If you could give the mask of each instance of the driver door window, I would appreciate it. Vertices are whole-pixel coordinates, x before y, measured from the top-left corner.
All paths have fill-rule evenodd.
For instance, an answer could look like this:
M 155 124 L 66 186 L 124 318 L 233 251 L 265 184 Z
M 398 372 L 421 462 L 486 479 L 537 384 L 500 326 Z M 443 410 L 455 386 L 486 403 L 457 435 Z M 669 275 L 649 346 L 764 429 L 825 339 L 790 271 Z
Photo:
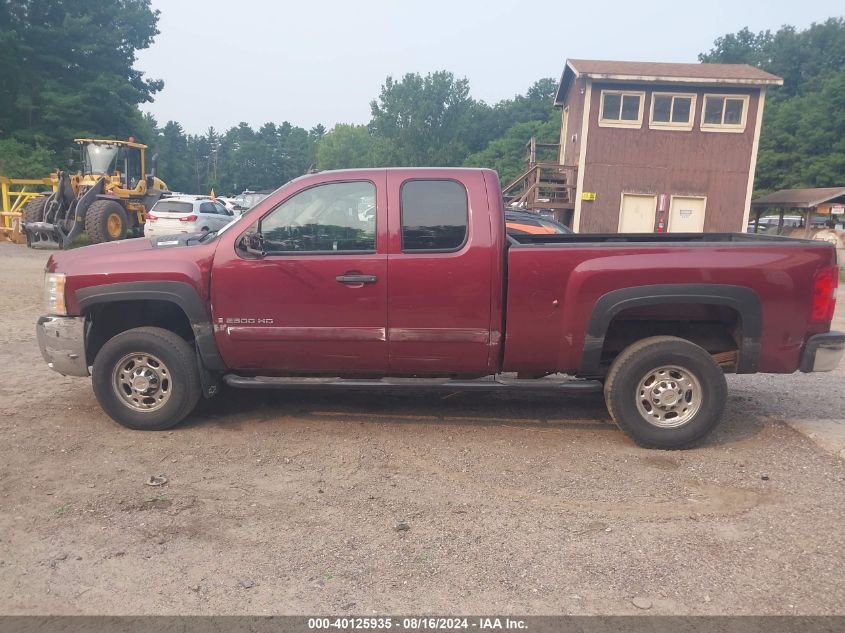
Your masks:
M 375 207 L 376 189 L 374 183 L 367 181 L 322 184 L 300 192 L 280 205 L 262 220 L 260 229 L 264 240 L 264 246 L 266 254 L 310 253 L 374 253 L 376 249 L 376 216 Z

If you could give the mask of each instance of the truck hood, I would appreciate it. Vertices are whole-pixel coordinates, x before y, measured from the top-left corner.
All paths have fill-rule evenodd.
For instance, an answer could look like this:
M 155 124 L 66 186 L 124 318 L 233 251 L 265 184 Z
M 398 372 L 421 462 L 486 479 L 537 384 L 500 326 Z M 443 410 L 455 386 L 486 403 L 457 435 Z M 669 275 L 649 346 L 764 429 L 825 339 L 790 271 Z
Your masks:
M 113 268 L 122 268 L 132 262 L 148 262 L 152 260 L 194 260 L 204 257 L 210 249 L 213 254 L 215 239 L 208 243 L 199 243 L 200 234 L 192 235 L 181 234 L 172 236 L 161 236 L 153 238 L 137 238 L 99 244 L 57 252 L 50 257 L 46 266 L 46 272 L 62 272 L 68 274 L 74 274 L 84 271 L 99 270 L 107 274 Z M 139 271 L 145 270 L 142 266 Z
M 197 236 L 182 235 L 177 237 L 137 238 L 95 245 L 54 253 L 47 262 L 46 271 L 65 274 L 65 296 L 69 315 L 81 315 L 77 292 L 83 289 L 109 286 L 115 293 L 131 289 L 131 285 L 141 282 L 147 290 L 160 282 L 179 282 L 191 287 L 203 303 L 207 302 L 214 254 L 219 241 L 213 239 L 205 243 L 200 243 Z

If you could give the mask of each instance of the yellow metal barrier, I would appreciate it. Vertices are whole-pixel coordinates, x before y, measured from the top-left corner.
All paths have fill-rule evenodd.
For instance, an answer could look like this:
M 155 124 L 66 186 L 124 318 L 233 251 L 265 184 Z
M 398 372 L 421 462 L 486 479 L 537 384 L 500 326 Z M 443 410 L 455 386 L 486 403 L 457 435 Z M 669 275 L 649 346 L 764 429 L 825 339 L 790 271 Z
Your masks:
M 31 199 L 40 195 L 45 189 L 56 190 L 58 182 L 50 177 L 34 179 L 12 179 L 0 176 L 0 238 L 4 238 L 16 243 L 24 243 L 26 239 L 21 228 L 21 215 L 23 206 Z

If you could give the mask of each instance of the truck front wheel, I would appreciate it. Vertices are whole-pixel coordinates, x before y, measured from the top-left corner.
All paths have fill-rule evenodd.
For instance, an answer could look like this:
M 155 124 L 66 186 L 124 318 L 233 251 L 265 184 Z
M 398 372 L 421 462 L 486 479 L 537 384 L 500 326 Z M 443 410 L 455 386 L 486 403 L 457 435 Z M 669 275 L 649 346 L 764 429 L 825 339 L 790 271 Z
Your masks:
M 606 379 L 604 390 L 607 407 L 615 423 L 639 445 L 647 448 L 674 449 L 689 448 L 703 439 L 717 424 L 724 408 L 727 390 L 724 373 L 706 350 L 686 340 L 668 336 L 658 336 L 644 339 L 629 346 L 614 360 Z
M 105 343 L 95 358 L 92 374 L 92 384 L 97 400 L 109 416 L 121 425 L 138 430 L 162 430 L 176 425 L 194 409 L 201 394 L 200 380 L 194 350 L 186 341 L 174 333 L 162 328 L 140 327 L 118 334 Z

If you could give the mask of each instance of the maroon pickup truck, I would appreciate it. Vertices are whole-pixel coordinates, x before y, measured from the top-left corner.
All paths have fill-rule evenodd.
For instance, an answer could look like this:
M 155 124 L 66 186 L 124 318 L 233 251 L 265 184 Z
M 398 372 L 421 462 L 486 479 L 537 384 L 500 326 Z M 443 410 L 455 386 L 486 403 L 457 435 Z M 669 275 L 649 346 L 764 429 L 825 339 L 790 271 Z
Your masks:
M 37 324 L 39 345 L 49 366 L 63 375 L 90 376 L 98 402 L 115 421 L 134 429 L 164 429 L 176 424 L 192 411 L 201 396 L 212 397 L 223 384 L 244 388 L 362 387 L 475 389 L 602 390 L 612 419 L 640 445 L 672 449 L 692 446 L 714 427 L 726 403 L 726 373 L 831 371 L 845 350 L 845 334 L 830 332 L 838 275 L 833 247 L 827 243 L 740 234 L 507 235 L 498 176 L 490 170 L 433 168 L 338 171 L 310 175 L 291 181 L 218 233 L 120 241 L 57 253 L 47 262 L 47 313 Z

